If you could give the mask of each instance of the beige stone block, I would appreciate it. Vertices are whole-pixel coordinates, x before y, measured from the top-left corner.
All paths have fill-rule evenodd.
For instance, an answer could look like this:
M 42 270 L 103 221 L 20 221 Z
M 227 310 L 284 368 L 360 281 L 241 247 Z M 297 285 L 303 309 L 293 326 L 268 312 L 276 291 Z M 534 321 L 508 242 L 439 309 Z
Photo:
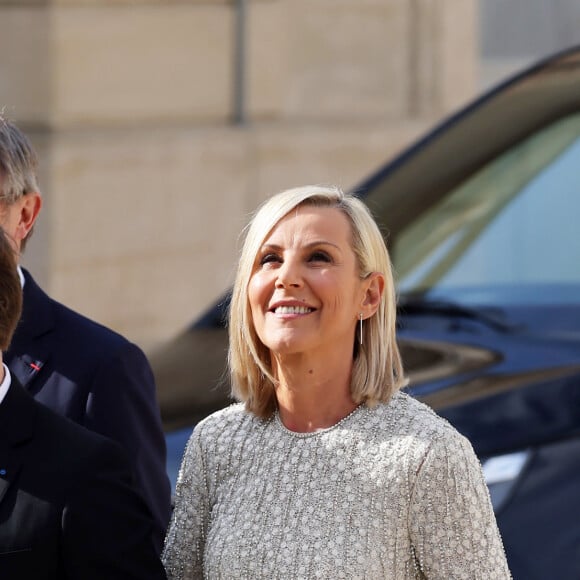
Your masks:
M 319 119 L 353 118 L 358 119 L 399 116 L 404 113 L 408 89 L 406 70 L 408 59 L 408 45 L 407 41 L 408 19 L 407 0 L 402 0 L 285 0 L 277 6 L 253 7 L 251 25 L 256 26 L 260 39 L 250 53 L 254 60 L 250 64 L 252 84 L 250 90 L 253 110 L 256 115 L 280 108 L 283 114 L 294 118 Z M 265 22 L 274 12 L 276 25 L 272 31 L 265 31 Z
M 250 120 L 258 120 L 278 118 L 284 114 L 285 92 L 286 81 L 284 77 L 288 60 L 288 48 L 286 28 L 288 26 L 285 1 L 276 0 L 269 2 L 253 2 L 249 4 L 246 20 L 244 69 L 242 88 L 245 96 L 246 112 Z
M 443 115 L 455 109 L 473 96 L 476 90 L 478 48 L 477 19 L 477 3 L 473 0 L 418 0 L 410 5 L 411 13 L 411 32 L 409 36 L 411 44 L 411 56 L 408 73 L 412 81 L 408 112 L 412 115 Z
M 438 68 L 441 85 L 441 109 L 443 113 L 456 109 L 474 97 L 478 89 L 479 67 L 479 37 L 478 4 L 475 0 L 444 0 L 440 15 L 440 26 L 439 47 L 440 59 Z
M 0 38 L 2 42 L 2 49 L 0 53 L 0 107 L 11 120 L 35 123 L 43 123 L 49 115 L 52 104 L 51 79 L 52 72 L 51 59 L 52 49 L 50 31 L 50 14 L 47 8 L 39 6 L 26 7 L 12 5 L 8 6 L 0 6 Z
M 231 113 L 233 31 L 232 33 L 232 6 L 219 4 L 127 5 L 63 6 L 54 10 L 52 26 L 54 39 L 54 86 L 53 120 L 57 125 L 171 122 L 178 120 L 226 120 Z
M 166 6 L 178 4 L 203 5 L 230 5 L 236 2 L 236 0 L 104 0 L 77 0 L 17 0 L 21 2 L 42 3 L 56 5 L 72 5 L 87 6 L 101 4 L 106 4 L 113 7 L 132 5 L 130 6 L 141 5 L 162 4 Z M 13 2 L 16 0 L 0 0 L 0 4 L 3 2 Z
M 189 250 L 180 252 L 143 256 L 127 262 L 103 262 L 63 270 L 56 273 L 53 294 L 80 312 L 116 330 L 147 349 L 161 344 L 186 328 L 229 284 L 230 280 L 221 280 L 219 285 L 212 279 L 212 275 L 206 276 L 200 266 L 197 254 Z
M 0 9 L 4 9 L 4 7 L 11 8 L 15 6 L 24 7 L 34 6 L 37 7 L 45 6 L 50 4 L 52 0 L 0 0 Z
M 338 125 L 334 124 L 312 126 L 308 124 L 287 126 L 265 126 L 258 131 L 256 137 L 256 154 L 257 176 L 255 190 L 257 194 L 255 205 L 268 195 L 287 188 L 308 184 L 335 184 L 347 191 L 353 190 L 423 131 L 427 126 L 427 122 L 405 122 L 396 124 L 363 123 Z
M 437 4 L 431 0 L 417 0 L 409 4 L 409 59 L 406 73 L 409 79 L 409 92 L 407 104 L 407 111 L 410 117 L 429 115 L 442 109 L 439 78 L 438 79 L 439 53 L 435 48 L 435 40 L 438 36 L 437 27 L 438 20 L 437 13 Z
M 4 6 L 12 7 L 16 5 L 21 6 L 56 6 L 85 6 L 105 5 L 113 8 L 121 6 L 154 5 L 162 4 L 166 6 L 182 4 L 197 5 L 222 5 L 235 5 L 238 0 L 0 0 L 0 8 Z M 249 0 L 257 2 L 270 2 L 278 0 Z
M 230 215 L 238 205 L 239 192 L 243 190 L 246 167 L 245 135 L 237 130 L 219 129 L 160 129 L 155 131 L 101 132 L 61 134 L 53 154 L 54 171 L 52 203 L 60 209 L 52 218 L 54 223 L 54 241 L 57 267 L 73 265 L 84 260 L 107 260 L 155 251 L 160 245 L 168 249 L 178 250 L 204 240 L 209 219 Z M 229 238 L 223 243 L 220 238 L 211 242 L 214 249 L 230 242 Z M 87 224 L 92 224 L 92 235 L 87 235 Z
M 52 257 L 51 291 L 61 300 L 118 329 L 142 340 L 163 336 L 184 326 L 207 305 L 231 282 L 238 239 L 245 217 L 247 181 L 252 172 L 247 163 L 246 134 L 237 129 L 163 129 L 152 131 L 61 133 L 53 151 L 53 174 L 50 212 Z

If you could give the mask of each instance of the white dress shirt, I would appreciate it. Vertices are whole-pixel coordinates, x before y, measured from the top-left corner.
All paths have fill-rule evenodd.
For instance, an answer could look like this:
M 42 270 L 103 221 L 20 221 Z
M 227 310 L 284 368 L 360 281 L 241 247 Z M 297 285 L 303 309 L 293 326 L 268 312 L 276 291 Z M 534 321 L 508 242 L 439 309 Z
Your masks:
M 4 378 L 0 384 L 0 404 L 1 404 L 7 392 L 11 383 L 11 377 L 10 372 L 7 366 L 3 363 L 4 373 Z

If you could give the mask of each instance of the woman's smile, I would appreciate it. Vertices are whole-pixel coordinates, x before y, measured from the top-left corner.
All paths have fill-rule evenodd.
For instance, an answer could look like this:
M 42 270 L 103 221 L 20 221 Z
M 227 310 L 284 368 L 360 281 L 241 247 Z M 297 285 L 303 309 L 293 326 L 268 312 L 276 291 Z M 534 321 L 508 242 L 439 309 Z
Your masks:
M 273 312 L 277 315 L 302 315 L 311 313 L 314 310 L 303 306 L 281 306 L 276 308 Z
M 278 316 L 306 315 L 315 311 L 316 309 L 299 301 L 285 301 L 283 302 L 278 302 L 269 309 L 270 312 Z

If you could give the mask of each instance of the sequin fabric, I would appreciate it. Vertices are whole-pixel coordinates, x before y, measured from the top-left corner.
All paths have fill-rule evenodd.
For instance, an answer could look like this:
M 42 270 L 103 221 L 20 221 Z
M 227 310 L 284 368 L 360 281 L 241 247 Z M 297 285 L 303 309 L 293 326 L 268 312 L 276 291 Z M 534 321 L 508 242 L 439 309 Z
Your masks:
M 287 430 L 277 416 L 265 422 L 249 414 L 238 404 L 211 415 L 197 426 L 187 446 L 178 480 L 174 514 L 166 540 L 163 558 L 170 579 L 285 579 L 379 579 L 502 580 L 510 578 L 501 541 L 479 463 L 468 441 L 427 407 L 404 393 L 397 393 L 389 403 L 370 409 L 363 405 L 332 428 L 304 435 Z

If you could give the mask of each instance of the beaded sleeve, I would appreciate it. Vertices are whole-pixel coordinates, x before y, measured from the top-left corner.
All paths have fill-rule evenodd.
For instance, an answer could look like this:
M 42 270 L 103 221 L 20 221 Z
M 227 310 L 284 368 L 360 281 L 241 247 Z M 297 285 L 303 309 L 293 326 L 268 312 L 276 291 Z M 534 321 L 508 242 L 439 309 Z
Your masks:
M 499 532 L 479 462 L 468 440 L 450 429 L 449 437 L 440 437 L 431 445 L 419 470 L 411 496 L 409 508 L 409 532 L 416 562 L 423 576 L 430 580 L 505 580 L 511 578 L 507 565 Z
M 180 470 L 176 487 L 175 503 L 176 507 L 165 542 L 163 561 L 169 580 L 203 579 L 203 558 L 209 513 L 209 502 L 206 473 L 204 467 L 205 463 L 201 447 L 199 433 L 194 431 L 187 445 Z

